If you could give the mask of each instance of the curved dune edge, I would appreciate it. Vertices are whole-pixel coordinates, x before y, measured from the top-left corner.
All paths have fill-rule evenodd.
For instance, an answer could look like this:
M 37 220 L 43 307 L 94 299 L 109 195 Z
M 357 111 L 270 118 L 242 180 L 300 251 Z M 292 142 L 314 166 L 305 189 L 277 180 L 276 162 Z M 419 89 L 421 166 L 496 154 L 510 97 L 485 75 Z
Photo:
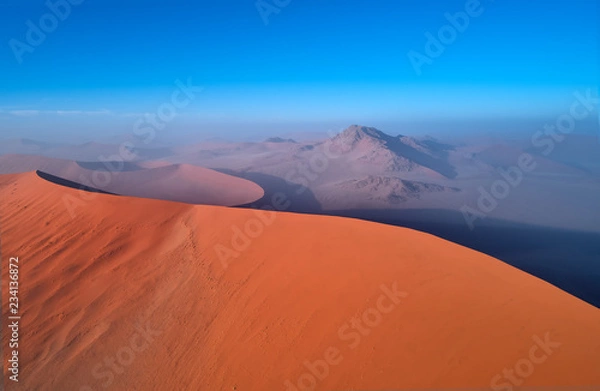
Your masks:
M 135 197 L 155 199 L 193 204 L 228 206 L 236 206 L 249 204 L 258 200 L 264 196 L 264 190 L 254 182 L 201 167 L 184 164 L 175 164 L 162 161 L 154 161 L 138 163 L 120 163 L 80 162 L 36 156 L 17 155 L 1 156 L 0 161 L 5 171 L 20 172 L 37 170 L 54 177 L 53 182 L 67 186 L 83 187 L 109 193 Z
M 350 219 L 202 206 L 97 194 L 91 203 L 79 199 L 79 191 L 54 185 L 30 173 L 0 176 L 0 228 L 3 256 L 20 256 L 22 318 L 20 357 L 22 376 L 18 389 L 98 390 L 105 386 L 119 390 L 286 390 L 286 382 L 315 381 L 315 390 L 443 388 L 489 388 L 493 379 L 503 385 L 502 370 L 531 364 L 534 370 L 522 380 L 525 387 L 548 386 L 576 387 L 600 384 L 600 310 L 540 280 L 487 256 L 421 232 Z M 382 315 L 375 326 L 351 330 L 352 319 L 373 316 Z M 317 381 L 308 368 L 322 360 L 333 362 Z M 548 355 L 533 347 L 546 338 L 560 346 L 551 346 Z M 3 319 L 7 314 L 7 296 L 3 296 Z M 393 296 L 388 292 L 395 289 L 403 293 Z

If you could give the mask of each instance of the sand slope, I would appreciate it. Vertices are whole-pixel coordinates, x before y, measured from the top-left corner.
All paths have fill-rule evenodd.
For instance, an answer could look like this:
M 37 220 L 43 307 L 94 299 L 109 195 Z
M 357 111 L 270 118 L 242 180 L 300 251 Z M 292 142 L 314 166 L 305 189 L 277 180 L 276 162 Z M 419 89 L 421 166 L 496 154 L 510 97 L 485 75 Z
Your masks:
M 415 231 L 349 219 L 191 205 L 97 194 L 92 206 L 79 209 L 75 220 L 60 206 L 65 195 L 76 196 L 77 190 L 59 187 L 31 173 L 0 176 L 2 256 L 20 256 L 22 317 L 21 332 L 21 383 L 6 389 L 49 390 L 285 390 L 287 382 L 312 386 L 297 389 L 340 390 L 488 387 L 511 383 L 502 376 L 504 368 L 528 375 L 516 380 L 525 386 L 567 386 L 564 390 L 577 390 L 576 386 L 600 384 L 600 311 L 546 283 L 480 253 Z M 561 345 L 534 348 L 546 338 Z M 8 314 L 4 295 L 3 318 Z M 3 266 L 2 277 L 6 282 L 7 270 Z
M 92 188 L 115 194 L 197 204 L 229 206 L 248 204 L 261 198 L 265 194 L 261 187 L 250 181 L 217 172 L 206 168 L 184 164 L 172 164 L 162 161 L 134 162 L 110 162 L 106 163 L 96 162 L 80 162 L 36 156 L 21 155 L 0 156 L 0 173 L 15 173 L 36 170 Z

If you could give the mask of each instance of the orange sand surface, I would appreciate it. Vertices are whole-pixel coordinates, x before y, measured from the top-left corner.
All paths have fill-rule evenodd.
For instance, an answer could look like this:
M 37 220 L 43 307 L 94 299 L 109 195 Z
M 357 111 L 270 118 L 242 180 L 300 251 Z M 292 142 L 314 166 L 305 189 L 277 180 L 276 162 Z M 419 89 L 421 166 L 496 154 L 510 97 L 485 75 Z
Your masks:
M 0 176 L 0 230 L 2 245 L 3 329 L 8 315 L 7 257 L 20 257 L 20 379 L 17 387 L 7 381 L 7 390 L 305 390 L 457 389 L 512 385 L 502 373 L 508 369 L 522 386 L 566 386 L 565 391 L 600 383 L 600 310 L 540 280 L 488 256 L 421 232 L 352 219 L 194 205 L 100 194 L 68 214 L 63 203 L 64 197 L 78 197 L 78 191 L 47 182 L 33 173 Z M 8 345 L 8 332 L 3 331 L 3 347 Z

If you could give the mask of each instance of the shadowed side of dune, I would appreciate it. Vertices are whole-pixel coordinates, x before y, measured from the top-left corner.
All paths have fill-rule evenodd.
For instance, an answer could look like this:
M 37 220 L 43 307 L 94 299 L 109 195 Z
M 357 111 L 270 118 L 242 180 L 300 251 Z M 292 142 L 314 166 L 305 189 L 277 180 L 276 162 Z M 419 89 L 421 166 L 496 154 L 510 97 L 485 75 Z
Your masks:
M 587 232 L 538 226 L 502 220 L 487 218 L 485 223 L 471 230 L 465 222 L 462 213 L 450 210 L 432 209 L 397 210 L 365 210 L 349 210 L 327 211 L 327 215 L 350 217 L 413 229 L 428 233 L 476 250 L 494 257 L 550 283 L 600 308 L 600 287 L 597 282 L 600 277 L 600 233 Z
M 93 193 L 96 193 L 112 195 L 117 195 L 119 194 L 109 192 L 95 188 L 72 181 L 53 175 L 37 170 L 36 173 L 39 177 L 52 183 L 62 186 L 78 190 L 81 190 Z
M 283 179 L 275 176 L 256 172 L 245 172 L 241 173 L 234 170 L 224 169 L 215 169 L 215 171 L 250 181 L 261 187 L 264 191 L 263 197 L 250 203 L 240 205 L 240 207 L 247 208 L 261 208 L 274 206 L 274 199 L 280 199 L 283 204 L 289 203 L 286 211 L 293 212 L 321 213 L 322 209 L 320 204 L 311 190 L 306 187 L 301 188 L 301 191 L 298 190 L 298 185 L 290 183 Z

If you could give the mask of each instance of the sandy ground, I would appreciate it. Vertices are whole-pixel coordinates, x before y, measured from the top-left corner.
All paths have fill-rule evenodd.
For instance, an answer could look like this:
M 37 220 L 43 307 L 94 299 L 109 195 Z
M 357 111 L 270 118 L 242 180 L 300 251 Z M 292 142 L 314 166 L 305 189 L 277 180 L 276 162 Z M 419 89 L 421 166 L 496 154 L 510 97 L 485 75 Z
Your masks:
M 20 257 L 20 383 L 7 385 L 7 390 L 364 390 L 421 388 L 450 389 L 455 388 L 510 389 L 514 386 L 560 386 L 562 391 L 600 384 L 600 310 L 540 280 L 488 256 L 417 231 L 344 218 L 255 211 L 103 195 L 78 206 L 74 219 L 64 208 L 63 199 L 80 197 L 78 191 L 48 183 L 33 173 L 0 176 L 0 232 L 2 239 L 2 279 L 7 282 L 6 257 Z M 8 316 L 7 291 L 3 291 L 3 320 Z M 5 329 L 3 346 L 7 346 L 8 336 Z

